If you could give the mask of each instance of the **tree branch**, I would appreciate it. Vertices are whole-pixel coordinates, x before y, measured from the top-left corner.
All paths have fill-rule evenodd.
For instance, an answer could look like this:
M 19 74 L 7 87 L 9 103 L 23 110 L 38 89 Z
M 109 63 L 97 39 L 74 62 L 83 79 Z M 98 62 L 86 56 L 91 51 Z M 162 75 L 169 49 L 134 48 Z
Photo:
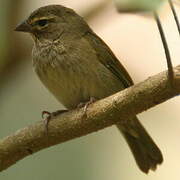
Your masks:
M 148 109 L 169 99 L 179 94 L 180 94 L 180 65 L 174 68 L 174 88 L 170 86 L 167 76 L 167 71 L 163 72 L 151 77 L 144 81 L 120 92 L 113 95 L 104 99 L 98 101 L 94 103 L 89 106 L 87 111 L 87 115 L 85 116 L 82 109 L 78 109 L 64 113 L 56 117 L 50 122 L 49 127 L 48 135 L 47 135 L 44 127 L 44 123 L 40 121 L 32 125 L 28 126 L 23 129 L 19 130 L 15 133 L 0 140 L 0 169 L 1 171 L 9 167 L 15 163 L 19 160 L 33 153 L 45 148 L 79 137 L 96 131 L 112 125 L 118 122 L 127 123 L 129 118 Z

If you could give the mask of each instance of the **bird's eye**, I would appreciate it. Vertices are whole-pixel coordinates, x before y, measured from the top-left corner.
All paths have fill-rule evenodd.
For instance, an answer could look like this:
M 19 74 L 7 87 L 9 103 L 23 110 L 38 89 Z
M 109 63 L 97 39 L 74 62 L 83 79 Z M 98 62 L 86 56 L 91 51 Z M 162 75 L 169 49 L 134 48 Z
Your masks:
M 38 20 L 37 23 L 39 26 L 43 27 L 47 24 L 48 20 L 46 19 L 40 19 L 42 20 Z

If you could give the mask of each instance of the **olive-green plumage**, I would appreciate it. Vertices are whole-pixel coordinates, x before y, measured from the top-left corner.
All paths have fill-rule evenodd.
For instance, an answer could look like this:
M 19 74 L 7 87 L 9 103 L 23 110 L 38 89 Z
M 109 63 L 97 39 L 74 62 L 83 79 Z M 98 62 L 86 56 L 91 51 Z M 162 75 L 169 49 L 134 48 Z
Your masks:
M 29 32 L 32 36 L 34 41 L 33 56 L 33 66 L 40 79 L 49 90 L 67 109 L 72 109 L 77 107 L 80 103 L 89 101 L 91 97 L 93 97 L 98 100 L 104 98 L 130 86 L 134 84 L 133 83 L 129 75 L 110 49 L 91 29 L 85 21 L 71 9 L 58 5 L 51 5 L 42 7 L 33 12 L 22 24 L 18 26 L 16 30 L 19 31 Z M 146 173 L 151 169 L 154 170 L 158 164 L 162 163 L 163 159 L 161 152 L 135 116 L 133 119 L 126 124 L 117 124 L 117 126 L 125 138 L 135 158 L 137 164 L 142 171 Z

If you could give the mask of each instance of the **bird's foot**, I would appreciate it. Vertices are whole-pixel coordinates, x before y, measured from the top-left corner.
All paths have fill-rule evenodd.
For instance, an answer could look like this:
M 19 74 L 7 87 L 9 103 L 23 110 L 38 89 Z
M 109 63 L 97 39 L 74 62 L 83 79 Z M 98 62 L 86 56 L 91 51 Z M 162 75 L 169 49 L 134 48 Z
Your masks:
M 83 112 L 84 110 L 83 116 L 86 116 L 87 109 L 89 105 L 95 102 L 97 100 L 93 97 L 92 98 L 91 96 L 89 101 L 84 103 L 81 103 L 76 107 L 81 108 L 83 107 Z
M 45 128 L 46 133 L 48 134 L 48 127 L 50 120 L 51 120 L 56 116 L 63 113 L 69 111 L 67 110 L 60 110 L 53 112 L 43 111 L 42 113 L 42 117 L 44 122 Z

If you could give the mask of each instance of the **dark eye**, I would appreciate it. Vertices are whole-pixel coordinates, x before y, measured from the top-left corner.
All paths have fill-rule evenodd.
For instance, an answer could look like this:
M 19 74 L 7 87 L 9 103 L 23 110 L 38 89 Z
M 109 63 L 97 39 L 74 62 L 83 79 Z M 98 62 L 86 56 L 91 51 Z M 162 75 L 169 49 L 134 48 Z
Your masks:
M 42 27 L 46 25 L 48 22 L 48 20 L 46 19 L 41 19 L 43 20 L 39 20 L 38 19 L 37 24 Z

